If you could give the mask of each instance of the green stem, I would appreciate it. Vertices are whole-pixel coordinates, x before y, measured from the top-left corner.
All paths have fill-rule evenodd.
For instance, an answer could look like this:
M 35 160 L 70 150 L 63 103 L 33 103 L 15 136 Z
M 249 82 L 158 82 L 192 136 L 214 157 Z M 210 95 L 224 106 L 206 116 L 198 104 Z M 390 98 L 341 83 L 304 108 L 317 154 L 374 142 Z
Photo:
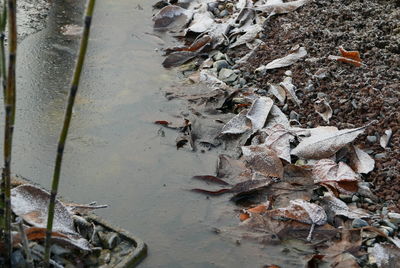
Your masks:
M 17 33 L 16 10 L 16 0 L 8 0 L 8 39 L 9 43 L 8 45 L 9 51 L 8 76 L 5 93 L 5 123 L 4 146 L 4 169 L 3 176 L 4 188 L 5 222 L 4 232 L 5 248 L 5 261 L 6 267 L 11 267 L 11 254 L 12 250 L 11 231 L 11 180 L 10 176 L 11 172 L 11 166 L 12 144 L 15 116 L 16 90 L 16 86 L 15 82 L 16 76 L 16 64 L 17 42 Z
M 56 197 L 58 192 L 58 188 L 60 176 L 62 161 L 64 149 L 71 120 L 74 103 L 79 84 L 81 74 L 86 53 L 89 37 L 91 23 L 95 2 L 97 0 L 89 0 L 86 8 L 86 12 L 84 20 L 84 29 L 81 41 L 78 57 L 73 76 L 70 89 L 66 111 L 65 113 L 63 126 L 61 131 L 58 143 L 57 154 L 53 176 L 51 192 L 48 213 L 48 217 L 46 235 L 44 260 L 45 262 L 45 267 L 49 267 L 51 239 L 51 236 L 53 225 L 54 214 Z

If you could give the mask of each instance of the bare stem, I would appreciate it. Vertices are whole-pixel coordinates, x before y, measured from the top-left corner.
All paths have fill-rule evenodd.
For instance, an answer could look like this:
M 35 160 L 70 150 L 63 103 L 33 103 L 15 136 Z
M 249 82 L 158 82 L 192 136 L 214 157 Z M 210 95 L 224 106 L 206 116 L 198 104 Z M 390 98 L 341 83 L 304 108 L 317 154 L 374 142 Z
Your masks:
M 51 239 L 51 236 L 53 225 L 54 214 L 56 197 L 57 195 L 61 169 L 63 154 L 68 132 L 72 116 L 72 112 L 76 95 L 78 90 L 79 83 L 87 48 L 89 37 L 91 23 L 95 2 L 97 0 L 89 0 L 86 10 L 84 21 L 84 29 L 81 41 L 78 57 L 73 76 L 70 89 L 66 111 L 65 113 L 63 126 L 60 135 L 58 145 L 54 171 L 53 176 L 50 200 L 49 204 L 45 248 L 45 253 L 44 257 L 45 267 L 49 267 Z
M 8 47 L 9 51 L 8 74 L 5 93 L 5 118 L 4 151 L 4 164 L 3 181 L 4 189 L 5 221 L 4 232 L 5 248 L 5 263 L 6 267 L 11 267 L 11 254 L 12 250 L 11 231 L 11 178 L 10 180 L 11 168 L 12 140 L 14 127 L 15 117 L 16 88 L 15 79 L 17 43 L 17 34 L 16 11 L 16 0 L 8 0 L 8 28 L 9 42 Z

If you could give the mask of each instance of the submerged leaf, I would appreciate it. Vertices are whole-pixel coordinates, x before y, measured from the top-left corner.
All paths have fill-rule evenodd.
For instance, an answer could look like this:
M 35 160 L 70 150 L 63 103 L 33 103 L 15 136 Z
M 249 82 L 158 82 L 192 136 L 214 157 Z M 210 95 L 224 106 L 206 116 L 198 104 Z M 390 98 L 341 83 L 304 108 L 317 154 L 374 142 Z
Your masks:
M 302 158 L 311 159 L 316 159 L 329 158 L 342 148 L 351 142 L 360 134 L 364 132 L 366 126 L 358 128 L 350 129 L 346 129 L 334 131 L 331 128 L 326 131 L 324 130 L 327 128 L 323 128 L 324 131 L 317 131 L 321 128 L 316 128 L 317 132 L 311 133 L 311 136 L 303 139 L 298 145 L 298 146 L 291 151 L 291 154 Z
M 244 158 L 247 164 L 247 167 L 251 169 L 255 172 L 257 172 L 265 176 L 269 176 L 273 177 L 282 178 L 284 171 L 282 162 L 274 151 L 264 145 L 254 145 L 252 146 L 243 146 L 242 149 Z
M 153 17 L 154 25 L 154 29 L 159 30 L 165 30 L 176 27 L 182 27 L 188 23 L 192 16 L 192 13 L 188 10 L 187 10 L 175 5 L 168 5 L 163 8 Z

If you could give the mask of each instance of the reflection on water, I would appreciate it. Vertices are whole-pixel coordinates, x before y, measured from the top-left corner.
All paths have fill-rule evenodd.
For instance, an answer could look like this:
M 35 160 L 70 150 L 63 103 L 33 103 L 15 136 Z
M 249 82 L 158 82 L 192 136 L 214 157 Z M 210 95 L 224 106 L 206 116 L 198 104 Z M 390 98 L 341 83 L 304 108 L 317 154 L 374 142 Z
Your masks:
M 263 264 L 282 263 L 280 249 L 269 246 L 262 248 L 243 241 L 239 247 L 229 235 L 217 235 L 211 231 L 213 226 L 235 226 L 239 223 L 233 216 L 233 210 L 226 197 L 209 199 L 188 191 L 195 183 L 190 179 L 192 175 L 213 173 L 217 156 L 211 153 L 199 154 L 175 149 L 174 144 L 176 133 L 167 129 L 165 137 L 157 135 L 158 128 L 151 121 L 163 119 L 163 114 L 176 112 L 181 107 L 180 103 L 166 101 L 160 89 L 172 84 L 173 74 L 161 67 L 162 58 L 154 51 L 164 41 L 151 35 L 151 1 L 141 0 L 120 0 L 116 1 L 98 1 L 87 58 L 65 154 L 60 187 L 62 195 L 69 199 L 83 203 L 91 201 L 109 204 L 110 208 L 97 213 L 143 238 L 150 247 L 149 256 L 142 265 L 148 267 L 259 267 Z M 80 23 L 82 7 L 75 6 L 78 1 L 56 1 L 51 12 L 47 29 L 26 39 L 19 47 L 18 68 L 18 101 L 13 170 L 17 173 L 30 178 L 48 188 L 53 168 L 57 139 L 61 124 L 78 40 L 70 36 L 64 36 L 59 32 L 63 25 Z M 295 257 L 284 257 L 296 263 Z

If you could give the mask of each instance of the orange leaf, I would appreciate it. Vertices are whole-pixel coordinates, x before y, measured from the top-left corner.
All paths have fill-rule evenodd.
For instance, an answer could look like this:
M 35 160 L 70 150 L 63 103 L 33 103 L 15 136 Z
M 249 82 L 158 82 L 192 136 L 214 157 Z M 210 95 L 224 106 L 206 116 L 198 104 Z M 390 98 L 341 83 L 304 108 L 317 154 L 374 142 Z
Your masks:
M 343 57 L 351 59 L 355 61 L 361 62 L 362 61 L 360 57 L 360 53 L 357 51 L 346 51 L 341 45 L 339 48 L 339 51 Z
M 267 211 L 267 206 L 263 204 L 262 204 L 255 207 L 245 210 L 244 211 L 244 212 L 240 214 L 239 218 L 242 222 L 243 221 L 247 219 L 251 217 L 250 216 L 249 212 L 254 213 L 260 214 Z

